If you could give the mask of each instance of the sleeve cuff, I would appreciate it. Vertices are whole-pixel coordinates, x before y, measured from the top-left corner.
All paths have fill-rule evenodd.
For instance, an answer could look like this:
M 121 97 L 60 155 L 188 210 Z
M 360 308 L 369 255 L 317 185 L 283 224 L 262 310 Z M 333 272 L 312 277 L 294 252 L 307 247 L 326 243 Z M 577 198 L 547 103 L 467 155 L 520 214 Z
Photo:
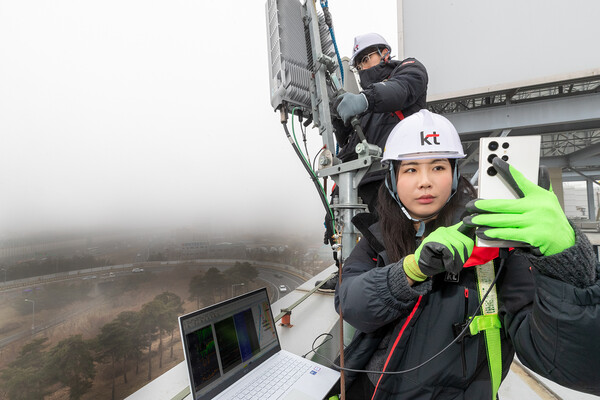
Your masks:
M 406 273 L 403 267 L 403 259 L 390 268 L 388 272 L 388 287 L 393 296 L 400 302 L 404 304 L 408 304 L 414 302 L 419 296 L 428 294 L 432 288 L 431 280 L 424 281 L 411 287 L 408 282 Z
M 414 254 L 410 254 L 403 259 L 403 268 L 406 275 L 414 281 L 421 282 L 427 279 L 427 276 L 421 272 L 415 259 Z
M 550 256 L 536 256 L 528 252 L 523 252 L 524 255 L 540 273 L 573 285 L 580 288 L 585 288 L 594 284 L 596 280 L 596 267 L 597 259 L 592 246 L 585 234 L 577 228 L 571 224 L 575 234 L 575 244 L 561 252 Z

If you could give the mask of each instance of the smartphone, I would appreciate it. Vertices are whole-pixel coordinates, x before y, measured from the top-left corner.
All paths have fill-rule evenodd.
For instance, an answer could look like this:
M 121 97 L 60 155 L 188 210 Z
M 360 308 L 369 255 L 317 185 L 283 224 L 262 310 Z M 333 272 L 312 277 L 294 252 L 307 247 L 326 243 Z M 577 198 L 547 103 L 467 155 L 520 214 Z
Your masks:
M 480 138 L 479 159 L 478 197 L 484 199 L 515 199 L 519 197 L 500 176 L 492 165 L 492 161 L 495 157 L 499 157 L 518 170 L 528 179 L 537 184 L 538 180 L 541 136 L 535 134 L 534 136 L 490 137 Z M 521 243 L 497 240 L 485 240 L 477 238 L 477 247 L 522 247 Z

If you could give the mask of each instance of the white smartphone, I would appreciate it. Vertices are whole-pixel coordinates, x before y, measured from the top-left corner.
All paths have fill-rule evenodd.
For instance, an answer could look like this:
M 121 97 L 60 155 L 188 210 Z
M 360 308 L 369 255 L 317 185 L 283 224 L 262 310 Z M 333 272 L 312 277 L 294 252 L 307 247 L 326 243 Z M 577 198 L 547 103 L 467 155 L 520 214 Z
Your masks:
M 500 176 L 492 165 L 493 158 L 499 157 L 518 170 L 528 179 L 537 184 L 538 178 L 541 136 L 534 136 L 490 137 L 480 138 L 479 159 L 478 197 L 484 199 L 515 199 L 519 196 L 506 183 Z M 484 247 L 519 247 L 523 244 L 507 241 L 497 241 L 485 240 L 477 238 L 477 246 Z

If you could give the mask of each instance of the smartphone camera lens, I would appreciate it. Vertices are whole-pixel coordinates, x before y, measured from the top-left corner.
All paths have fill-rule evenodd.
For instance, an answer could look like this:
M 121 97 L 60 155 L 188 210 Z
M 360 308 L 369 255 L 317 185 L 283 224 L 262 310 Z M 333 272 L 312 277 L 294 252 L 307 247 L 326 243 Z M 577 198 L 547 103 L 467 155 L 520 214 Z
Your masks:
M 503 162 L 504 161 L 508 161 L 509 157 L 505 155 L 503 156 L 502 157 Z
M 490 164 L 492 163 L 493 159 L 497 157 L 497 155 L 495 154 L 490 154 L 487 159 Z
M 487 171 L 487 174 L 490 176 L 495 176 L 497 173 L 496 169 L 493 167 L 489 167 Z
M 510 144 L 508 142 L 504 142 L 502 145 L 503 150 L 504 149 L 507 149 L 508 148 Z
M 494 141 L 491 141 L 488 145 L 489 150 L 494 151 L 496 151 L 499 147 L 499 146 L 498 142 Z

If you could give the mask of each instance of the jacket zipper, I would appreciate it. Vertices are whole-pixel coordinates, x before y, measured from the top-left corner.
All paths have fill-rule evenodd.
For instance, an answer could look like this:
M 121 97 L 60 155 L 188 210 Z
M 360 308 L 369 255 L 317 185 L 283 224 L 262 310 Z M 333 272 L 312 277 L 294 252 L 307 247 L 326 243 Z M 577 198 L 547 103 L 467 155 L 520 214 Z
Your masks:
M 389 353 L 383 368 L 382 372 L 385 372 L 392 356 L 398 343 L 403 335 L 404 331 L 411 321 L 419 307 L 421 301 L 423 296 L 419 296 L 415 305 L 412 310 L 410 314 L 405 321 Z M 381 374 L 378 380 L 373 393 L 371 400 L 375 400 L 379 385 L 384 377 L 384 374 Z
M 463 375 L 463 378 L 466 378 L 467 373 L 466 364 L 465 341 L 465 336 L 467 335 L 462 335 L 464 336 L 460 339 L 461 347 L 461 355 Z M 465 323 L 467 322 L 468 310 L 468 302 L 469 292 L 467 287 L 464 287 L 464 314 L 463 319 Z

